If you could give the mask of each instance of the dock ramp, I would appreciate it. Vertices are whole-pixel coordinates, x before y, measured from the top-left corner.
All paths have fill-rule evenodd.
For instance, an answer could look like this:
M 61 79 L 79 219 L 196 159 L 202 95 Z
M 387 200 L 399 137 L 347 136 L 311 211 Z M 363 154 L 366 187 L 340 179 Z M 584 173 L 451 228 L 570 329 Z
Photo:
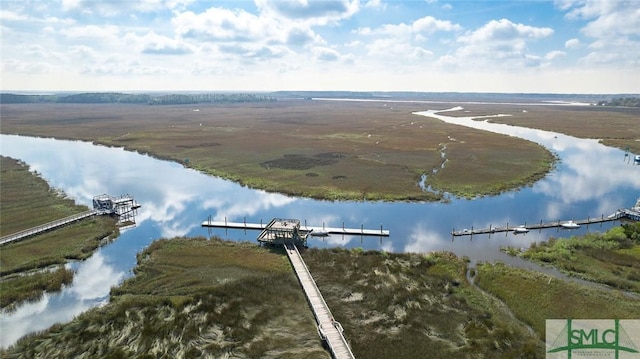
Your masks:
M 343 329 L 339 322 L 335 321 L 331 312 L 301 256 L 296 246 L 292 243 L 285 243 L 284 248 L 307 298 L 317 322 L 319 335 L 325 340 L 330 350 L 333 357 L 337 359 L 348 358 L 355 358 L 347 342 L 343 335 Z

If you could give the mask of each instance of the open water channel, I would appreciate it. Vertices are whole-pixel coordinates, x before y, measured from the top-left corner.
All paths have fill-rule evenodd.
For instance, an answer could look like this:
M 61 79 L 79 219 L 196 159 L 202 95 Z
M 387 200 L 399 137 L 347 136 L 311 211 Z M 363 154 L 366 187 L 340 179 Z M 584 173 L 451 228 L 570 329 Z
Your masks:
M 452 238 L 451 229 L 476 228 L 565 220 L 591 218 L 609 215 L 618 209 L 631 207 L 640 195 L 640 166 L 633 164 L 623 151 L 601 145 L 595 140 L 586 140 L 550 132 L 478 121 L 463 117 L 447 117 L 445 112 L 426 111 L 415 114 L 440 118 L 444 121 L 520 137 L 539 143 L 557 154 L 561 160 L 555 170 L 532 186 L 494 196 L 470 200 L 453 198 L 449 203 L 331 202 L 292 197 L 246 188 L 228 181 L 205 175 L 177 164 L 116 148 L 109 148 L 84 142 L 1 135 L 0 154 L 24 161 L 53 187 L 61 190 L 81 204 L 91 207 L 92 197 L 104 193 L 116 196 L 130 193 L 141 206 L 136 217 L 137 226 L 123 231 L 117 240 L 101 248 L 87 261 L 71 264 L 77 271 L 72 284 L 58 293 L 47 294 L 39 301 L 23 305 L 10 313 L 0 313 L 0 347 L 7 347 L 26 334 L 47 328 L 55 323 L 68 321 L 85 310 L 107 302 L 110 288 L 131 276 L 136 262 L 136 254 L 157 238 L 180 236 L 218 236 L 229 240 L 254 241 L 258 233 L 253 231 L 202 228 L 200 224 L 210 216 L 214 220 L 266 222 L 274 217 L 295 218 L 314 226 L 369 228 L 382 228 L 390 230 L 390 236 L 385 238 L 335 235 L 323 238 L 309 238 L 308 245 L 312 247 L 356 247 L 393 252 L 451 251 L 474 261 L 504 261 L 518 266 L 524 263 L 499 252 L 501 246 L 527 247 L 533 242 L 545 240 L 550 236 L 565 237 L 590 231 L 603 231 L 619 223 L 610 222 L 568 231 L 554 228 L 525 234 L 501 233 Z

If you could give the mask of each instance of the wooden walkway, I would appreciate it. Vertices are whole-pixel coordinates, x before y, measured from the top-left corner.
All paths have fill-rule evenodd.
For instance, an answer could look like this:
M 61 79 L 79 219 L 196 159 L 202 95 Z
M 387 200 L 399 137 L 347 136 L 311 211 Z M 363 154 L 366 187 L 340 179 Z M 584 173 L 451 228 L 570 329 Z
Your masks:
M 525 228 L 528 230 L 535 230 L 549 228 L 562 227 L 562 225 L 570 221 L 543 222 L 542 219 L 539 223 L 535 223 L 513 226 L 510 227 L 508 223 L 505 227 L 491 226 L 488 228 L 476 229 L 472 228 L 459 231 L 454 230 L 450 233 L 454 236 L 476 235 L 481 234 L 490 234 L 494 233 L 514 231 L 515 228 Z M 585 225 L 594 224 L 618 220 L 622 218 L 628 217 L 624 210 L 621 210 L 609 216 L 605 217 L 605 216 L 581 220 L 571 221 L 574 223 L 580 225 Z
M 300 227 L 301 232 L 306 233 L 314 233 L 337 234 L 351 235 L 372 236 L 376 236 L 389 237 L 389 230 L 379 229 L 366 229 L 362 226 L 359 228 L 345 228 L 343 223 L 343 227 L 307 226 L 306 223 Z M 263 230 L 268 224 L 268 222 L 264 223 L 263 222 L 259 223 L 235 222 L 221 221 L 214 221 L 209 218 L 206 221 L 202 222 L 202 227 L 208 227 L 227 228 L 253 230 Z
M 334 359 L 351 358 L 355 358 L 350 348 L 343 335 L 343 329 L 339 322 L 335 321 L 330 311 L 308 269 L 294 243 L 288 243 L 284 245 L 287 254 L 314 314 L 318 325 L 318 332 L 321 337 L 328 345 Z
M 58 220 L 54 221 L 41 225 L 25 230 L 1 237 L 0 240 L 0 245 L 4 245 L 16 241 L 60 227 L 79 220 L 96 215 L 99 211 L 91 210 L 85 212 L 74 215 Z

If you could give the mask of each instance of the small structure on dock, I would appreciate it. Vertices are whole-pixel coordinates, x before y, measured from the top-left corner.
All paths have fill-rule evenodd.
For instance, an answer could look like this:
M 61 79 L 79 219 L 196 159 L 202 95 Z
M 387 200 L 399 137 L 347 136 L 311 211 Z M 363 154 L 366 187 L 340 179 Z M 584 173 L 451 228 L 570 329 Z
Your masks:
M 135 223 L 135 218 L 136 210 L 141 206 L 137 203 L 136 203 L 133 197 L 129 195 L 124 195 L 120 197 L 113 197 L 106 194 L 104 194 L 93 197 L 93 208 L 97 215 L 115 215 L 119 217 L 119 223 Z
M 266 225 L 257 238 L 258 242 L 273 245 L 282 245 L 288 243 L 292 243 L 299 245 L 306 246 L 307 242 L 307 234 L 302 232 L 300 229 L 300 221 L 296 219 L 290 219 L 274 218 Z

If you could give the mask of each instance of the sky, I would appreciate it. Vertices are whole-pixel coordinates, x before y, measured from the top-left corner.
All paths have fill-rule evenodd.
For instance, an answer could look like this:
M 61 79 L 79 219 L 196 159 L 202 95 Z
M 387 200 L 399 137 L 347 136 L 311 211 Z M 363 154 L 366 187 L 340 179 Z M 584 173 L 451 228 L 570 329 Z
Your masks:
M 252 91 L 307 90 L 462 92 L 553 93 L 640 93 L 640 2 L 633 0 L 537 0 L 533 1 L 433 0 L 394 1 L 390 0 L 205 0 L 1 0 L 0 5 L 0 91 Z

